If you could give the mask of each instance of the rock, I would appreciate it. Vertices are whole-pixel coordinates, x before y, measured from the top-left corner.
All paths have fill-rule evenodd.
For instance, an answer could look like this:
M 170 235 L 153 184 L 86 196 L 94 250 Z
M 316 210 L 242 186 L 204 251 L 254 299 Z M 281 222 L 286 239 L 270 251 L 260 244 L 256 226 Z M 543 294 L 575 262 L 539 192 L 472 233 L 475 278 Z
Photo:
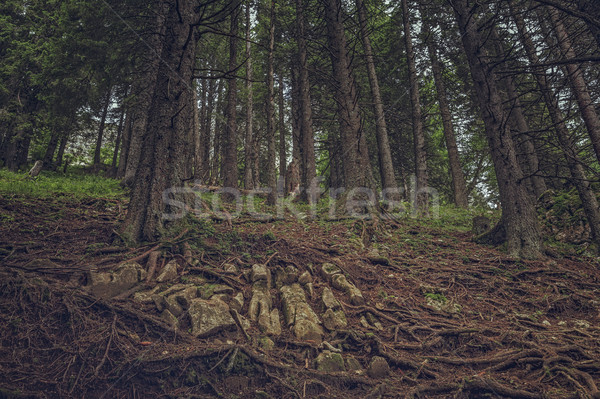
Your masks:
M 168 297 L 164 297 L 165 303 L 165 308 L 171 312 L 174 316 L 178 317 L 184 312 L 183 308 L 179 303 L 179 302 L 176 297 L 177 295 L 178 294 L 174 294 Z
M 270 335 L 280 335 L 282 331 L 281 328 L 281 324 L 279 314 L 279 310 L 275 308 L 270 313 L 269 321 L 263 328 L 263 333 Z
M 155 294 L 151 296 L 151 297 L 156 307 L 159 312 L 162 312 L 166 306 L 165 298 L 163 295 L 157 294 Z
M 230 301 L 231 297 L 230 295 L 226 294 L 217 294 L 210 296 L 209 300 L 210 299 L 217 299 L 227 303 Z
M 302 288 L 299 284 L 295 283 L 290 286 L 284 286 L 280 289 L 285 321 L 288 326 L 293 325 L 292 330 L 297 339 L 313 341 L 320 343 L 324 333 L 317 315 L 306 301 L 306 297 Z
M 135 293 L 133 299 L 137 302 L 144 304 L 152 303 L 153 301 L 152 296 L 158 291 L 159 287 L 160 286 L 157 286 L 152 289 L 148 291 L 143 291 Z
M 217 333 L 224 330 L 236 330 L 236 323 L 231 315 L 227 304 L 217 299 L 205 300 L 196 298 L 192 300 L 189 311 L 192 327 L 192 335 L 199 337 L 206 337 Z
M 227 285 L 223 285 L 219 284 L 220 285 L 216 285 L 213 290 L 214 294 L 226 294 L 233 295 L 235 291 L 233 288 Z
M 307 283 L 304 287 L 306 290 L 309 296 L 309 297 L 313 298 L 314 296 L 314 287 L 313 283 Z
M 288 266 L 284 269 L 278 269 L 276 273 L 276 277 L 275 279 L 276 283 L 276 287 L 279 288 L 284 285 L 288 285 L 292 284 L 297 281 L 298 277 L 298 270 L 292 266 Z
M 331 289 L 327 287 L 323 288 L 322 299 L 323 308 L 326 309 L 330 309 L 334 310 L 340 308 L 341 306 L 340 302 L 336 299 Z
M 316 361 L 317 366 L 317 370 L 325 372 L 335 372 L 346 371 L 343 358 L 341 354 L 325 350 L 317 356 Z
M 590 328 L 591 324 L 588 321 L 584 320 L 575 320 L 574 322 L 574 326 L 577 328 L 586 329 Z
M 233 297 L 229 303 L 230 308 L 235 310 L 239 312 L 241 312 L 242 309 L 244 305 L 244 297 L 242 292 L 240 292 L 235 296 Z
M 189 308 L 190 304 L 193 299 L 197 298 L 198 292 L 197 287 L 191 286 L 174 294 L 175 298 L 181 306 L 185 309 Z
M 261 348 L 266 352 L 268 352 L 275 348 L 275 344 L 270 338 L 266 337 L 263 337 L 258 340 L 258 344 L 260 348 Z
M 176 260 L 172 260 L 166 264 L 157 278 L 156 281 L 160 283 L 174 280 L 178 277 L 177 266 Z
M 323 320 L 323 324 L 328 330 L 333 331 L 347 326 L 347 321 L 344 313 L 340 310 L 335 311 L 330 308 L 322 316 Z
M 335 265 L 330 263 L 324 263 L 321 268 L 321 273 L 323 278 L 330 282 L 332 281 L 332 277 L 336 274 L 340 274 L 341 273 L 341 269 Z
M 346 277 L 342 274 L 335 274 L 332 278 L 332 283 L 333 287 L 342 291 L 349 295 L 351 303 L 356 306 L 360 306 L 365 304 L 365 301 L 360 290 L 355 286 L 351 283 L 347 281 Z
M 175 329 L 179 329 L 179 322 L 176 316 L 175 316 L 167 309 L 166 309 L 161 313 L 161 318 L 170 326 Z
M 345 362 L 347 370 L 350 371 L 359 371 L 363 369 L 361 364 L 360 363 L 356 358 L 352 357 L 347 357 Z
M 298 283 L 302 285 L 305 285 L 309 283 L 312 283 L 313 281 L 312 275 L 307 271 L 303 272 L 298 278 Z
M 382 357 L 378 356 L 374 356 L 371 361 L 367 370 L 367 374 L 372 378 L 378 379 L 379 378 L 384 378 L 390 373 L 390 368 L 386 360 Z
M 271 279 L 270 272 L 265 264 L 254 264 L 252 268 L 251 277 L 251 282 L 256 283 L 254 282 L 261 281 L 267 281 L 267 286 L 270 287 L 270 283 Z
M 376 329 L 380 331 L 383 330 L 383 327 L 379 320 L 372 314 L 372 313 L 368 312 L 366 313 L 366 317 L 369 323 Z
M 261 288 L 262 287 L 253 286 L 252 291 L 252 297 L 250 301 L 249 306 L 248 314 L 251 320 L 254 321 L 258 320 L 262 314 L 269 313 L 272 305 L 270 293 Z
M 143 268 L 138 264 L 134 262 L 130 262 L 122 265 L 113 271 L 109 272 L 88 272 L 88 288 L 93 295 L 103 298 L 111 298 L 124 292 L 131 288 L 139 282 Z
M 223 265 L 224 272 L 225 271 L 233 274 L 237 274 L 239 272 L 238 268 L 235 265 L 227 263 Z
M 170 287 L 165 290 L 160 292 L 160 295 L 167 296 L 171 295 L 172 293 L 176 293 L 184 290 L 188 288 L 193 288 L 197 289 L 196 285 L 190 284 L 174 284 L 174 285 Z

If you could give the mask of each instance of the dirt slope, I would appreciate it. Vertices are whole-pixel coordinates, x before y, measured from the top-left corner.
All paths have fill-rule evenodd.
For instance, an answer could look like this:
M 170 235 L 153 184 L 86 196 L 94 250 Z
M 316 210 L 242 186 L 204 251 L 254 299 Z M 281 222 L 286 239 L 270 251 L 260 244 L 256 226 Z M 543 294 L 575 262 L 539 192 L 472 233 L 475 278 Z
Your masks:
M 472 243 L 469 233 L 410 219 L 397 222 L 346 220 L 333 222 L 289 220 L 266 223 L 243 219 L 192 223 L 188 231 L 172 241 L 131 249 L 113 244 L 116 226 L 124 209 L 118 201 L 92 200 L 81 203 L 62 203 L 14 197 L 1 199 L 0 252 L 0 397 L 127 397 L 322 398 L 345 397 L 460 397 L 559 398 L 599 397 L 597 383 L 600 379 L 600 268 L 597 260 L 558 259 L 524 262 L 509 259 L 499 251 Z M 136 260 L 144 274 L 114 298 L 101 298 L 87 288 L 94 273 L 109 273 L 119 268 L 127 258 Z M 232 322 L 228 319 L 211 330 L 200 324 L 204 305 L 228 305 Z M 161 283 L 155 280 L 171 261 L 177 274 Z M 149 254 L 157 251 L 156 272 L 148 279 Z M 192 297 L 181 299 L 183 289 L 194 286 Z M 168 317 L 166 310 L 177 312 L 176 320 Z M 194 319 L 192 309 L 200 309 L 200 319 Z M 243 304 L 232 302 L 241 292 Z

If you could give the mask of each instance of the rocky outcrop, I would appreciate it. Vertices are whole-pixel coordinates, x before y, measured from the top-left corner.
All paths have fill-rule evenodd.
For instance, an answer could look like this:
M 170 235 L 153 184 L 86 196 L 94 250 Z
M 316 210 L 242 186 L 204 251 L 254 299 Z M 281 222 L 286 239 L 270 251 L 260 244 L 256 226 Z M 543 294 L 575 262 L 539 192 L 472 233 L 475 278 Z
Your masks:
M 119 266 L 115 270 L 108 272 L 98 272 L 90 271 L 88 274 L 88 290 L 94 295 L 101 298 L 112 298 L 128 290 L 145 278 L 146 271 L 138 263 L 130 262 Z
M 252 289 L 252 297 L 249 304 L 248 314 L 251 320 L 257 322 L 260 330 L 267 335 L 281 335 L 281 326 L 278 309 L 272 309 L 272 301 L 270 292 L 271 280 L 271 275 L 266 265 L 255 264 L 252 269 L 251 276 L 251 280 L 253 284 Z
M 188 311 L 190 317 L 192 328 L 192 335 L 200 338 L 212 335 L 225 330 L 236 330 L 236 323 L 231 315 L 227 304 L 217 299 L 205 300 L 197 298 L 191 301 L 191 305 Z
M 280 291 L 286 325 L 291 328 L 296 338 L 300 340 L 312 341 L 320 343 L 324 333 L 319 318 L 307 302 L 305 292 L 299 284 L 295 283 L 288 286 L 283 286 Z

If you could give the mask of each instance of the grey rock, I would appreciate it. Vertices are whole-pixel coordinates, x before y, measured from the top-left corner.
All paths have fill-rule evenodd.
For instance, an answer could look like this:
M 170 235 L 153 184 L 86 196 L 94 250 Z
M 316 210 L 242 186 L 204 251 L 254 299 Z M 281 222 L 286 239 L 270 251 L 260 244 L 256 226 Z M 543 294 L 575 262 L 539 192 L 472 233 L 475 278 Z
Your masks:
M 177 299 L 177 294 L 173 294 L 173 295 L 166 297 L 164 297 L 165 303 L 165 308 L 171 312 L 174 316 L 179 317 L 184 311 L 183 307 L 182 307 Z
M 223 285 L 219 284 L 214 287 L 213 292 L 216 294 L 226 294 L 233 295 L 235 291 L 233 288 L 227 285 Z
M 317 366 L 317 370 L 325 372 L 335 372 L 346 371 L 346 369 L 342 355 L 338 353 L 334 353 L 330 351 L 326 350 L 317 356 L 316 361 Z
M 161 312 L 165 309 L 166 305 L 165 297 L 163 295 L 157 294 L 155 294 L 151 296 L 151 297 L 158 311 Z
M 237 273 L 239 272 L 238 268 L 235 265 L 227 263 L 223 265 L 223 268 L 225 271 L 234 274 L 232 273 Z
M 265 264 L 254 264 L 252 268 L 251 276 L 251 280 L 253 283 L 259 281 L 266 281 L 270 284 L 271 279 L 270 272 Z
M 266 352 L 268 352 L 274 349 L 275 345 L 275 343 L 269 338 L 267 337 L 263 337 L 258 340 L 258 344 L 260 348 L 261 348 Z
M 166 309 L 161 313 L 161 318 L 170 326 L 175 329 L 179 329 L 179 322 L 176 316 L 171 313 L 168 309 Z
M 367 374 L 372 378 L 378 379 L 379 378 L 386 378 L 390 371 L 389 363 L 388 365 L 387 361 L 382 357 L 378 356 L 374 356 L 371 361 L 367 370 Z
M 313 341 L 320 343 L 324 333 L 317 315 L 306 301 L 306 297 L 302 287 L 296 283 L 289 286 L 284 286 L 280 289 L 285 321 L 287 326 L 293 326 L 292 330 L 297 339 Z
M 342 274 L 335 274 L 332 278 L 332 284 L 335 288 L 340 290 L 346 293 L 350 297 L 350 301 L 353 305 L 358 306 L 364 305 L 365 301 L 360 290 L 355 286 L 351 283 L 347 281 L 346 277 Z
M 152 289 L 148 291 L 143 291 L 135 293 L 133 299 L 137 302 L 144 304 L 148 304 L 153 302 L 152 296 L 158 291 L 159 287 L 160 286 L 157 286 Z
M 322 316 L 323 320 L 323 324 L 329 331 L 334 331 L 340 328 L 343 328 L 347 326 L 347 321 L 344 312 L 340 310 L 335 311 L 330 308 Z
M 309 271 L 305 271 L 305 272 L 301 274 L 298 278 L 298 283 L 302 285 L 305 285 L 313 282 L 313 280 L 312 276 Z
M 184 289 L 174 294 L 175 298 L 181 306 L 185 309 L 189 308 L 190 304 L 193 299 L 197 298 L 198 294 L 198 290 L 196 286 L 192 286 Z
M 205 300 L 197 298 L 192 300 L 189 311 L 192 327 L 192 335 L 199 337 L 206 337 L 217 333 L 224 330 L 236 330 L 236 323 L 231 315 L 227 304 L 217 299 Z
M 345 361 L 346 366 L 347 370 L 352 371 L 358 371 L 363 369 L 361 364 L 360 363 L 356 358 L 352 357 L 347 357 Z
M 177 264 L 175 260 L 172 260 L 165 265 L 157 278 L 157 282 L 161 283 L 164 282 L 171 281 L 177 278 L 178 277 Z
M 275 277 L 276 284 L 275 284 L 277 288 L 282 287 L 280 286 L 292 284 L 298 280 L 298 270 L 292 266 L 288 266 L 284 269 L 278 269 L 276 273 L 276 279 Z
M 109 272 L 88 272 L 88 288 L 93 295 L 103 298 L 110 298 L 118 295 L 128 290 L 138 283 L 143 269 L 140 265 L 134 262 L 130 262 L 122 265 L 113 271 Z
M 244 297 L 242 292 L 239 292 L 238 294 L 233 297 L 229 303 L 230 308 L 235 310 L 240 313 L 244 305 Z
M 332 277 L 337 274 L 341 274 L 341 269 L 335 265 L 331 263 L 324 263 L 321 268 L 321 274 L 323 278 L 330 282 L 332 281 Z
M 340 302 L 336 299 L 332 291 L 329 287 L 325 287 L 323 290 L 322 296 L 322 300 L 323 308 L 326 309 L 330 309 L 335 310 L 341 307 L 341 306 Z

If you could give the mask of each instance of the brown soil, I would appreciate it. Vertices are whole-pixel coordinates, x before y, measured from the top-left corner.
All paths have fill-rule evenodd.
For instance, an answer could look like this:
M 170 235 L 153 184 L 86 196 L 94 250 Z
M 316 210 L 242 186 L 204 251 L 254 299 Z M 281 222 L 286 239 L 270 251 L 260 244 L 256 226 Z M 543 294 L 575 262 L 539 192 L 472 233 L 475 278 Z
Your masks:
M 115 243 L 115 230 L 125 207 L 117 200 L 53 201 L 14 197 L 0 199 L 0 397 L 180 398 L 335 398 L 398 398 L 581 398 L 600 397 L 596 383 L 600 380 L 600 267 L 599 261 L 561 258 L 536 261 L 514 261 L 499 251 L 472 243 L 470 234 L 432 227 L 412 220 L 396 222 L 348 220 L 334 222 L 289 220 L 264 223 L 249 220 L 213 221 L 198 225 L 174 240 L 131 249 Z M 193 338 L 184 327 L 176 332 L 161 321 L 155 309 L 147 308 L 128 298 L 99 300 L 83 289 L 87 270 L 108 269 L 127 259 L 136 258 L 144 266 L 152 249 L 161 251 L 158 267 L 175 258 L 184 269 L 182 280 L 196 274 L 234 286 L 250 298 L 250 286 L 241 275 L 226 274 L 221 266 L 227 262 L 243 269 L 255 263 L 267 263 L 272 271 L 290 265 L 315 277 L 315 295 L 310 301 L 314 308 L 326 283 L 316 271 L 325 261 L 338 265 L 365 296 L 366 306 L 342 305 L 349 321 L 346 330 L 327 333 L 324 339 L 346 357 L 354 357 L 366 368 L 375 355 L 386 358 L 392 371 L 387 378 L 373 379 L 363 372 L 322 372 L 315 369 L 314 360 L 324 347 L 312 342 L 298 342 L 288 330 L 273 339 L 276 347 L 266 354 L 258 344 L 261 334 L 254 325 L 245 336 L 241 331 L 200 339 Z M 185 266 L 184 247 L 191 248 L 193 257 L 202 261 L 196 268 Z M 382 324 L 382 331 L 360 323 L 361 316 L 374 317 Z M 273 290 L 274 306 L 278 306 L 277 290 Z M 378 247 L 379 257 L 371 252 Z

